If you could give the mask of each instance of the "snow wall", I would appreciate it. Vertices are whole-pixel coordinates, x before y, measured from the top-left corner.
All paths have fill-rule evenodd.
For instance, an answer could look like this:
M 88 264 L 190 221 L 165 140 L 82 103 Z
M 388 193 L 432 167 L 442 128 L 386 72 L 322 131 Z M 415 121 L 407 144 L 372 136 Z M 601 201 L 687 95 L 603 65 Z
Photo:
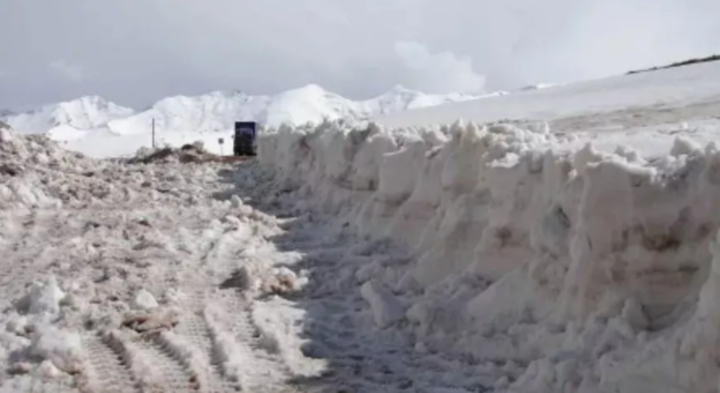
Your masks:
M 552 135 L 546 126 L 502 124 L 482 125 L 460 123 L 437 129 L 384 130 L 374 124 L 363 130 L 349 130 L 333 124 L 303 129 L 282 128 L 259 138 L 259 162 L 273 171 L 278 186 L 353 227 L 359 234 L 401 246 L 408 258 L 364 261 L 340 281 L 368 282 L 404 304 L 404 313 L 383 324 L 411 331 L 419 347 L 452 352 L 486 365 L 491 361 L 520 369 L 516 379 L 496 382 L 498 392 L 717 392 L 720 380 L 720 244 L 716 238 L 720 213 L 720 151 L 714 144 L 703 147 L 680 137 L 665 157 L 647 159 L 627 149 L 619 149 L 613 154 L 601 153 L 568 137 Z

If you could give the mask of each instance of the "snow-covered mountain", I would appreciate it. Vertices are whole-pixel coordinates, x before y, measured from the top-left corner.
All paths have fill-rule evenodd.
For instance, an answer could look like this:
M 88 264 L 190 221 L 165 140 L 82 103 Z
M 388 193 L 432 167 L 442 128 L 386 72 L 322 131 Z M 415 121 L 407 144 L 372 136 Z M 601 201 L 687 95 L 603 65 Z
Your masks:
M 97 96 L 85 96 L 74 100 L 47 105 L 31 111 L 18 113 L 7 113 L 0 118 L 14 129 L 24 133 L 43 133 L 57 126 L 67 126 L 82 130 L 100 127 L 112 120 L 129 116 L 133 114 L 135 110 L 115 104 Z
M 139 134 L 148 132 L 154 119 L 157 131 L 210 132 L 231 129 L 235 121 L 255 121 L 270 127 L 286 123 L 293 125 L 321 122 L 325 118 L 332 120 L 342 118 L 365 119 L 375 115 L 475 99 L 482 96 L 455 93 L 438 95 L 419 92 L 397 86 L 386 93 L 368 100 L 354 101 L 328 91 L 319 86 L 312 84 L 297 89 L 289 90 L 273 96 L 263 95 L 251 95 L 238 91 L 219 91 L 197 96 L 175 96 L 162 99 L 146 110 L 135 113 L 132 109 L 123 107 L 93 96 L 46 106 L 30 112 L 0 116 L 0 118 L 17 130 L 30 133 L 44 133 L 56 127 L 71 128 L 82 131 L 103 128 L 120 135 Z

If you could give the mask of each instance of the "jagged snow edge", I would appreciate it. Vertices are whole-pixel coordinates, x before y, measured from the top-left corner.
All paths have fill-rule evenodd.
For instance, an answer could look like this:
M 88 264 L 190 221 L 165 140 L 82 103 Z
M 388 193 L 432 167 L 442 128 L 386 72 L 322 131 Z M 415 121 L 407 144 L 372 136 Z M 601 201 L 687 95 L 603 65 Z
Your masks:
M 405 246 L 417 261 L 399 280 L 387 283 L 397 292 L 411 297 L 415 288 L 457 299 L 450 308 L 455 310 L 454 329 L 434 327 L 456 333 L 465 329 L 464 337 L 450 340 L 450 349 L 482 356 L 481 326 L 492 325 L 509 327 L 533 320 L 535 332 L 524 334 L 523 350 L 515 355 L 530 362 L 525 373 L 510 388 L 518 391 L 553 392 L 571 385 L 582 391 L 612 387 L 624 392 L 639 391 L 638 382 L 650 391 L 679 391 L 679 387 L 693 391 L 718 385 L 717 370 L 700 360 L 717 355 L 715 349 L 705 341 L 717 336 L 718 315 L 715 277 L 720 258 L 715 251 L 720 205 L 720 154 L 714 143 L 703 148 L 686 139 L 677 138 L 669 156 L 649 161 L 624 148 L 613 154 L 600 154 L 588 146 L 574 151 L 569 140 L 550 134 L 546 127 L 502 125 L 481 126 L 457 124 L 439 129 L 384 130 L 373 124 L 363 131 L 327 125 L 314 129 L 285 129 L 260 137 L 260 164 L 273 169 L 279 186 L 313 197 L 319 207 L 339 213 L 362 234 L 377 238 L 389 236 Z M 427 326 L 442 297 L 418 296 L 406 316 L 421 325 L 429 340 L 433 329 Z M 493 285 L 465 290 L 464 274 L 491 280 Z M 560 351 L 589 352 L 593 357 L 570 361 L 554 355 Z M 664 301 L 672 311 L 656 316 Z M 674 293 L 661 300 L 664 288 Z

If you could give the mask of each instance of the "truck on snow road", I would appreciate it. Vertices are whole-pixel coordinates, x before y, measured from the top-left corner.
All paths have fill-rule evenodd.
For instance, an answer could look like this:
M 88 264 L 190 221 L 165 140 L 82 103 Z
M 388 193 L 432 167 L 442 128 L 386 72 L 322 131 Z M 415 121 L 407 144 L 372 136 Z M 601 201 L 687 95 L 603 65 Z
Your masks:
M 257 133 L 257 127 L 256 122 L 249 121 L 247 122 L 235 122 L 234 135 L 233 152 L 235 156 L 256 156 L 257 152 L 257 145 L 256 141 Z

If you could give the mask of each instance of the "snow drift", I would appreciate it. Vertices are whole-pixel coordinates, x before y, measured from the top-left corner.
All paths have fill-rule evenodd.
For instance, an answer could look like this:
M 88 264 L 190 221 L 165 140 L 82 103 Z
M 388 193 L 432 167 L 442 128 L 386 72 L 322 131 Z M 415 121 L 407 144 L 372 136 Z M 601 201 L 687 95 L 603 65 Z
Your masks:
M 321 126 L 278 130 L 260 136 L 259 163 L 273 170 L 278 188 L 295 190 L 293 198 L 312 197 L 316 207 L 341 218 L 338 224 L 350 224 L 365 237 L 393 240 L 414 261 L 408 265 L 390 259 L 357 266 L 357 276 L 367 283 L 361 291 L 376 313 L 379 326 L 412 330 L 420 347 L 460 354 L 480 362 L 489 360 L 517 365 L 524 371 L 511 380 L 497 381 L 497 390 L 512 392 L 707 392 L 718 392 L 720 317 L 720 239 L 716 239 L 720 213 L 720 150 L 713 144 L 703 147 L 679 137 L 666 157 L 646 157 L 623 147 L 612 154 L 596 152 L 590 145 L 578 149 L 574 139 L 550 134 L 546 125 L 538 127 L 507 124 L 457 124 L 444 128 L 385 130 L 375 125 L 363 130 L 348 130 L 337 124 L 326 123 Z

